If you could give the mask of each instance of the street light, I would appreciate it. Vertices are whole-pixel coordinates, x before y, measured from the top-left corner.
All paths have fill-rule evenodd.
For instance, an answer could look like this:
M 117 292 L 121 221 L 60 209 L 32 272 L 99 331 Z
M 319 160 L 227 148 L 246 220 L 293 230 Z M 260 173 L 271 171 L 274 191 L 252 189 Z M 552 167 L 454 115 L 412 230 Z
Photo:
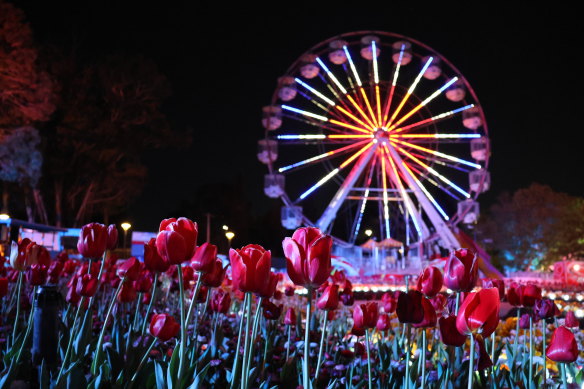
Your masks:
M 127 231 L 132 227 L 130 223 L 128 222 L 124 222 L 120 224 L 122 225 L 121 226 L 124 231 L 123 249 L 126 249 L 127 241 Z
M 229 229 L 230 228 L 226 225 L 223 225 L 222 228 L 224 231 L 228 231 Z
M 227 231 L 225 234 L 225 235 L 228 240 L 228 245 L 230 249 L 231 247 L 231 241 L 235 235 L 234 232 L 230 231 Z
M 366 229 L 364 232 L 366 236 L 371 237 L 373 233 L 374 232 L 370 229 Z
M 9 220 L 10 218 L 10 216 L 8 214 L 3 212 L 4 213 L 0 213 L 0 220 L 5 221 L 5 220 Z

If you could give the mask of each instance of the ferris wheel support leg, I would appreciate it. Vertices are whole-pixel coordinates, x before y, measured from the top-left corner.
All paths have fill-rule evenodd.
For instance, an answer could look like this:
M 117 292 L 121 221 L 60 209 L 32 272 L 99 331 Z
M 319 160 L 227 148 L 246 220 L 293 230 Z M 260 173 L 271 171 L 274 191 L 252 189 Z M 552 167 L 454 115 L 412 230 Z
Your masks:
M 460 244 L 458 240 L 449 227 L 439 214 L 435 208 L 424 194 L 421 188 L 416 181 L 409 170 L 405 168 L 402 158 L 392 145 L 389 144 L 387 148 L 392 159 L 404 178 L 408 186 L 412 191 L 441 239 L 448 250 L 459 248 Z
M 323 231 L 328 231 L 328 230 L 340 207 L 343 203 L 351 189 L 354 185 L 359 176 L 360 176 L 374 154 L 377 148 L 375 145 L 369 149 L 357 162 L 353 167 L 341 186 L 325 210 L 323 214 L 316 223 L 316 226 Z

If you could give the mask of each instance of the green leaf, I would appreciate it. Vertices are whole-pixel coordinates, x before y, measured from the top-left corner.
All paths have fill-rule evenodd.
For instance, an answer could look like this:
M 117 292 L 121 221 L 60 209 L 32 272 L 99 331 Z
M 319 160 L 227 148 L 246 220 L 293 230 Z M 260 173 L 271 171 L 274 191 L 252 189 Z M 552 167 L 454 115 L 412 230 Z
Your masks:
M 210 364 L 207 364 L 204 368 L 199 371 L 198 373 L 196 372 L 193 383 L 187 388 L 189 389 L 197 389 L 203 382 L 205 378 L 210 367 Z
M 165 362 L 155 361 L 155 373 L 156 383 L 157 389 L 166 389 L 167 387 L 166 383 L 165 382 L 165 376 L 164 372 L 167 368 L 166 364 Z

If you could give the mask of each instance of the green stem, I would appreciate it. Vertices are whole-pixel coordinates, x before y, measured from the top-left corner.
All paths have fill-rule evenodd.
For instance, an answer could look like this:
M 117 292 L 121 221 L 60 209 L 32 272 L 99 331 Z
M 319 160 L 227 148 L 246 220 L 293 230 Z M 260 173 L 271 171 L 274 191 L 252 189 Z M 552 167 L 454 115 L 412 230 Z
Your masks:
M 113 296 L 109 305 L 100 335 L 97 343 L 95 356 L 93 362 L 91 366 L 91 372 L 94 376 L 98 373 L 99 366 L 101 363 L 101 355 L 103 351 L 102 348 L 103 339 L 112 310 L 115 303 L 118 295 L 126 279 L 125 280 L 125 276 L 120 282 Z
M 370 329 L 366 329 L 366 345 L 367 357 L 368 377 L 368 389 L 372 389 L 372 377 L 371 366 L 370 345 Z
M 158 340 L 155 338 L 146 351 L 143 356 L 133 376 L 132 376 L 129 388 L 131 388 L 133 385 L 136 379 L 141 368 L 146 361 L 152 349 Z
M 406 330 L 405 329 L 406 335 L 405 341 L 406 343 L 406 356 L 405 377 L 405 389 L 409 389 L 410 377 L 409 378 L 410 362 L 411 347 L 410 340 L 410 324 L 406 322 L 405 326 Z
M 23 271 L 20 271 L 18 277 L 17 285 L 16 306 L 16 316 L 15 316 L 13 332 L 12 337 L 12 344 L 16 343 L 15 342 L 18 330 L 18 325 L 19 321 L 21 304 L 20 301 L 22 290 Z
M 528 388 L 531 389 L 532 385 L 531 384 L 533 380 L 533 347 L 534 349 L 533 342 L 533 321 L 531 313 L 529 316 L 529 348 L 530 346 L 529 355 L 529 373 L 528 377 L 529 383 Z
M 421 370 L 422 368 L 421 377 L 421 388 L 425 388 L 425 384 L 426 356 L 427 345 L 426 342 L 427 342 L 426 337 L 426 329 L 422 327 L 422 336 L 421 363 Z
M 460 292 L 456 292 L 455 309 L 455 313 L 457 317 L 459 310 L 460 295 Z
M 560 363 L 561 375 L 562 377 L 563 389 L 568 389 L 568 386 L 566 374 L 566 370 L 565 363 Z
M 202 275 L 200 272 L 197 272 L 197 280 L 192 298 L 190 304 L 187 316 L 186 317 L 185 325 L 188 326 L 191 320 L 196 303 L 199 291 L 200 291 Z M 192 334 L 196 337 L 198 335 L 194 334 Z
M 328 319 L 328 311 L 324 311 L 324 314 L 321 333 L 321 338 L 320 342 L 319 351 L 316 368 L 315 381 L 317 381 L 319 376 L 320 369 L 324 347 L 326 331 Z
M 518 306 L 517 311 L 517 315 L 516 330 L 516 334 L 514 342 L 514 356 L 516 362 L 518 356 L 518 354 L 517 356 L 519 339 L 520 325 L 519 327 L 520 319 L 520 309 Z M 513 366 L 511 366 L 512 371 L 514 370 Z
M 543 361 L 543 388 L 545 389 L 547 385 L 547 366 L 546 347 L 547 349 L 546 340 L 546 329 L 547 331 L 546 318 L 542 319 L 542 345 L 543 353 L 542 357 Z
M 309 384 L 310 376 L 309 368 L 310 338 L 310 321 L 311 317 L 312 297 L 312 288 L 307 286 L 307 295 L 308 299 L 306 311 L 306 318 L 305 333 L 304 348 L 303 371 L 303 388 L 310 388 Z
M 495 372 L 495 364 L 496 366 L 497 362 L 495 359 L 495 343 L 496 339 L 495 337 L 496 335 L 494 330 L 491 336 L 491 359 L 493 363 L 493 366 L 491 366 L 491 378 L 494 388 Z
M 288 325 L 287 343 L 286 357 L 286 361 L 288 361 L 289 357 L 290 350 L 290 346 L 291 330 L 291 325 Z
M 151 293 L 150 300 L 146 313 L 144 317 L 141 333 L 143 337 L 144 334 L 147 326 L 148 325 L 149 317 L 156 295 L 157 289 L 158 273 L 156 272 L 154 276 L 154 280 Z
M 21 357 L 22 352 L 26 344 L 28 338 L 29 338 L 32 327 L 34 316 L 35 308 L 34 299 L 33 302 L 29 316 L 27 324 L 27 327 L 24 338 L 18 352 L 16 359 L 15 365 L 18 365 L 19 362 Z M 36 296 L 36 291 L 37 293 L 38 286 L 34 286 L 33 296 Z
M 249 344 L 250 340 L 249 338 L 250 334 L 252 303 L 252 296 L 250 292 L 246 292 L 249 296 L 247 300 L 246 308 L 245 312 L 246 320 L 245 334 L 244 351 L 242 362 L 242 371 L 241 388 L 246 389 L 247 387 L 248 371 L 249 367 L 247 364 L 249 349 Z
M 470 351 L 469 370 L 468 385 L 467 389 L 472 389 L 473 384 L 474 372 L 474 353 L 475 343 L 473 335 L 470 335 Z
M 131 328 L 137 330 L 139 320 L 140 316 L 140 310 L 142 302 L 142 298 L 143 294 L 141 291 L 139 294 L 138 292 L 138 299 L 136 307 L 134 319 Z
M 63 359 L 62 363 L 55 385 L 57 388 L 60 381 L 68 359 L 71 350 L 73 338 L 74 338 L 75 334 L 76 325 L 80 310 L 83 305 L 85 297 L 83 296 L 80 300 L 79 304 L 77 308 L 70 334 L 66 351 L 66 353 Z
M 178 280 L 179 286 L 179 297 L 180 299 L 179 304 L 181 325 L 180 329 L 181 335 L 180 347 L 179 352 L 179 368 L 177 377 L 175 382 L 179 383 L 181 381 L 184 369 L 184 364 L 186 349 L 186 326 L 184 300 L 184 287 L 183 282 L 182 269 L 180 265 L 177 265 Z
M 252 357 L 254 350 L 254 346 L 260 319 L 262 314 L 262 304 L 263 298 L 260 296 L 257 302 L 256 312 L 252 328 L 252 333 L 250 341 L 250 349 L 247 358 L 246 365 L 248 371 L 252 361 Z M 250 317 L 251 315 L 251 309 L 250 311 Z
M 233 389 L 235 384 L 238 373 L 239 363 L 239 355 L 241 344 L 245 314 L 245 310 L 247 306 L 247 302 L 249 298 L 249 296 L 246 292 L 244 300 L 242 304 L 243 308 L 242 311 L 242 316 L 240 321 L 239 328 L 238 338 L 232 371 L 231 379 L 230 388 Z

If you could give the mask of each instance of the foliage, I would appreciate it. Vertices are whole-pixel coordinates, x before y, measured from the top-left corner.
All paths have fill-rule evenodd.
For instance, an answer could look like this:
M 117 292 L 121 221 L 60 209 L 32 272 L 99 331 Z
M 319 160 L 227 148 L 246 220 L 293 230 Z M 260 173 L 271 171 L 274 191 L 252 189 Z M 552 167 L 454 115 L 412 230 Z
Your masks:
M 38 130 L 32 127 L 19 127 L 12 130 L 0 130 L 0 180 L 5 181 L 28 185 L 35 187 L 40 177 L 43 159 L 39 146 L 41 141 Z

